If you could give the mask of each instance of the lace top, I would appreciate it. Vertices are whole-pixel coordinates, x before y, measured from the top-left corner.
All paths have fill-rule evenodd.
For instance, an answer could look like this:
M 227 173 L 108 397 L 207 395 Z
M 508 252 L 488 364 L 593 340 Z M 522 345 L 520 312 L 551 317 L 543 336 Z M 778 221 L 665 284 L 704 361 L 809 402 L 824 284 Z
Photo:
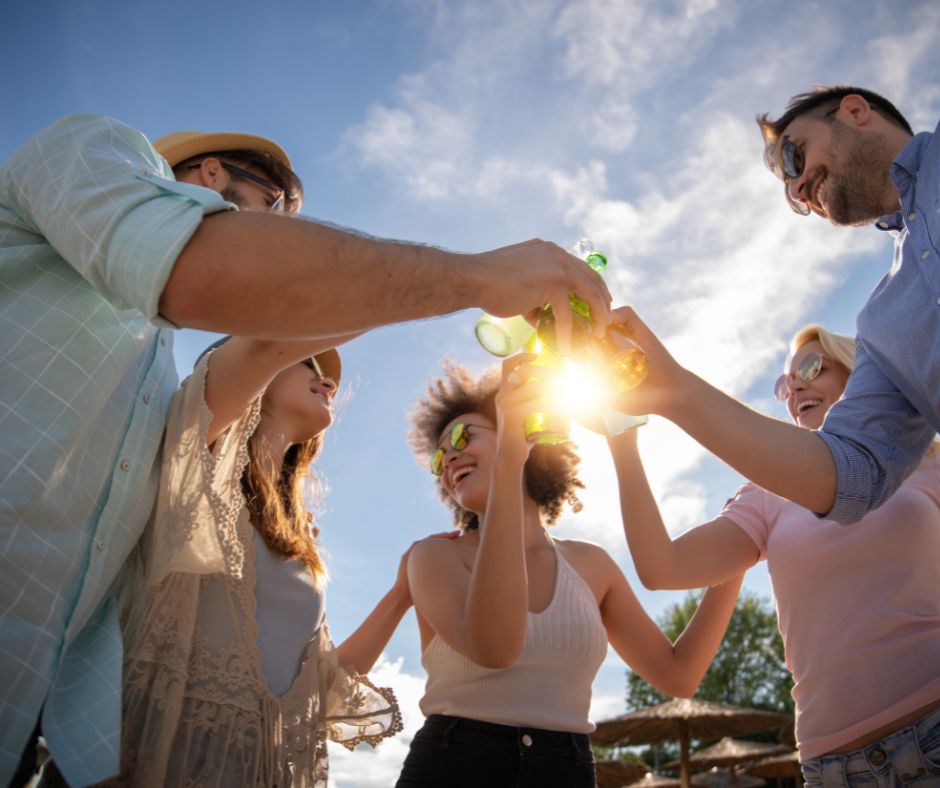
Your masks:
M 297 674 L 288 690 L 279 696 L 271 691 L 263 671 L 256 618 L 254 533 L 239 483 L 248 459 L 247 444 L 260 419 L 260 399 L 208 449 L 206 438 L 211 416 L 203 396 L 209 353 L 175 396 L 168 419 L 157 506 L 120 593 L 125 602 L 124 713 L 121 774 L 115 782 L 122 785 L 207 787 L 236 786 L 325 786 L 327 778 L 327 737 L 350 749 L 365 741 L 372 745 L 402 729 L 399 707 L 390 689 L 376 688 L 368 679 L 339 664 L 325 619 L 310 629 L 310 639 Z

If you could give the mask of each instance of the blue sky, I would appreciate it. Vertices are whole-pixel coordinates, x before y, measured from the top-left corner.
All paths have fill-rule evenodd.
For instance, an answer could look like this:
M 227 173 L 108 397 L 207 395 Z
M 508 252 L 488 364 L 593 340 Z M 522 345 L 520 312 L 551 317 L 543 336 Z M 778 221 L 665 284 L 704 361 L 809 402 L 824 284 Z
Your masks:
M 288 150 L 306 186 L 305 214 L 381 235 L 474 251 L 539 236 L 567 245 L 586 235 L 610 255 L 609 283 L 617 301 L 633 303 L 679 357 L 699 374 L 769 413 L 786 415 L 769 394 L 792 331 L 810 320 L 853 334 L 855 312 L 890 262 L 890 240 L 871 229 L 848 231 L 790 214 L 778 183 L 762 168 L 755 112 L 780 113 L 788 97 L 817 83 L 858 83 L 889 95 L 919 130 L 933 130 L 940 115 L 940 7 L 928 0 L 905 2 L 902 15 L 888 2 L 747 3 L 742 0 L 601 0 L 326 2 L 145 4 L 76 1 L 7 6 L 0 38 L 8 67 L 0 89 L 0 158 L 5 158 L 32 133 L 65 113 L 92 112 L 114 115 L 154 138 L 181 129 L 246 131 L 274 137 Z M 449 526 L 429 479 L 405 445 L 406 411 L 446 355 L 480 369 L 491 361 L 471 339 L 475 312 L 376 331 L 344 349 L 348 398 L 318 469 L 330 489 L 320 521 L 332 571 L 328 617 L 337 640 L 349 633 L 391 583 L 400 553 L 416 538 Z M 675 533 L 715 515 L 742 480 L 672 427 L 655 419 L 642 433 L 642 448 L 657 496 Z M 421 716 L 415 707 L 423 683 L 416 627 L 410 614 L 388 647 L 377 676 L 395 686 L 406 705 L 407 734 L 373 752 L 333 753 L 336 786 L 389 785 Z M 614 554 L 652 615 L 683 594 L 645 591 L 638 582 L 621 536 L 611 464 L 598 442 L 576 434 L 584 454 L 586 511 L 564 517 L 559 534 L 599 540 Z M 595 717 L 623 711 L 623 664 L 612 654 L 595 682 Z M 184 375 L 209 337 L 185 330 L 176 337 L 177 364 Z M 769 597 L 766 570 L 751 570 L 745 585 Z

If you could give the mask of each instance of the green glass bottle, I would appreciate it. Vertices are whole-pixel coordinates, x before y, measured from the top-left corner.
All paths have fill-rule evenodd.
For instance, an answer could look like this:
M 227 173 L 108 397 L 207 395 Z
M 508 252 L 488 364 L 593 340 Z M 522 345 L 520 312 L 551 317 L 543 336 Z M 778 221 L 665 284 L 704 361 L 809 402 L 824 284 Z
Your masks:
M 535 332 L 535 327 L 519 315 L 507 318 L 499 318 L 484 312 L 476 323 L 475 334 L 481 346 L 490 353 L 499 357 L 509 356 L 521 348 L 532 336 Z
M 590 307 L 573 293 L 569 293 L 569 302 L 572 315 L 571 340 L 570 344 L 572 356 L 579 354 L 585 349 L 591 338 L 593 323 L 591 318 Z M 606 272 L 607 258 L 595 249 L 594 245 L 589 239 L 581 239 L 569 252 L 586 262 L 589 266 L 600 274 Z M 537 333 L 544 344 L 555 353 L 559 352 L 556 333 L 556 321 L 553 309 L 549 304 L 542 312 L 537 322 Z
M 530 413 L 524 420 L 525 438 L 531 443 L 542 445 L 555 445 L 567 441 L 570 433 L 570 418 L 566 413 L 555 410 L 547 410 Z M 525 352 L 536 356 L 531 365 L 557 370 L 564 369 L 565 359 L 547 348 L 534 333 L 525 345 Z

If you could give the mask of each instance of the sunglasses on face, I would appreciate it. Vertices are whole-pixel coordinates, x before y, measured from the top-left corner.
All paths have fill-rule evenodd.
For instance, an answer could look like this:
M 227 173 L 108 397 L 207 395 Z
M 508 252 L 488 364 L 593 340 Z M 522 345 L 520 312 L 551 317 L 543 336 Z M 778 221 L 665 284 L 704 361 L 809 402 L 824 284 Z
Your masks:
M 780 141 L 780 167 L 785 188 L 785 197 L 792 210 L 798 214 L 805 216 L 810 214 L 811 210 L 806 202 L 794 199 L 790 192 L 790 182 L 802 177 L 805 167 L 805 162 L 803 144 L 798 144 L 785 135 Z M 828 118 L 838 112 L 838 106 L 823 115 L 823 119 Z
M 233 176 L 242 180 L 249 181 L 261 187 L 265 193 L 269 210 L 275 212 L 283 211 L 285 194 L 283 189 L 275 183 L 238 166 L 225 161 L 219 160 L 220 165 Z M 189 166 L 187 169 L 195 169 L 201 167 L 201 162 Z
M 466 448 L 473 436 L 471 429 L 496 429 L 492 427 L 483 425 L 470 425 L 459 422 L 451 427 L 448 437 L 451 450 L 461 451 Z M 431 454 L 430 463 L 430 471 L 435 477 L 443 474 L 443 463 L 446 449 L 439 447 Z
M 788 137 L 784 137 L 780 144 L 781 160 L 781 167 L 785 190 L 785 198 L 790 208 L 798 214 L 804 216 L 810 214 L 810 209 L 807 203 L 794 199 L 790 192 L 790 182 L 797 179 L 803 174 L 805 164 L 802 146 L 795 143 Z
M 824 358 L 821 354 L 813 352 L 809 354 L 801 361 L 797 370 L 780 375 L 777 380 L 774 387 L 776 399 L 783 401 L 787 399 L 790 391 L 790 380 L 799 377 L 802 381 L 808 382 L 816 378 L 823 369 Z

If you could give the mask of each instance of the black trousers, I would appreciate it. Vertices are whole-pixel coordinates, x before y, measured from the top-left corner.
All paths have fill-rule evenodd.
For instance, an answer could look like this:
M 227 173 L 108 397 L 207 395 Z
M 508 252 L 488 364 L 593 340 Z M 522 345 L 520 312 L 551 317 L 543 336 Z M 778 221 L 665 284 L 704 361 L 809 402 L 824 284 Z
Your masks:
M 596 784 L 593 758 L 587 735 L 497 724 L 444 715 L 431 715 L 415 736 L 395 788 L 588 788 L 595 788 Z

